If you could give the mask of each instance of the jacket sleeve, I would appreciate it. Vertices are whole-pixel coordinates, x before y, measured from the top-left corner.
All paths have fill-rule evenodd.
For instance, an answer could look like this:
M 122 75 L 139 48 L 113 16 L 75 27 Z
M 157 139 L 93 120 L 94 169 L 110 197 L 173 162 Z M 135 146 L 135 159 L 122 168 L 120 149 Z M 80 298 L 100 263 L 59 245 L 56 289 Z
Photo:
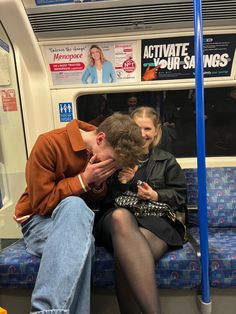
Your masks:
M 110 71 L 111 81 L 112 83 L 116 82 L 116 73 L 114 68 L 111 62 L 110 63 Z
M 36 142 L 28 159 L 26 167 L 26 178 L 30 202 L 32 207 L 33 211 L 42 215 L 50 215 L 54 209 L 61 200 L 69 196 L 78 196 L 85 192 L 85 189 L 90 190 L 83 178 L 82 172 L 80 180 L 78 175 L 61 179 L 61 180 L 56 179 L 56 175 L 55 175 L 57 163 L 57 158 L 56 153 L 48 139 L 43 135 L 41 135 Z
M 82 83 L 84 84 L 88 84 L 88 81 L 87 81 L 90 75 L 90 66 L 87 66 L 87 67 L 84 72 L 82 76 Z
M 187 191 L 186 186 L 186 182 L 184 174 L 181 168 L 177 162 L 174 157 L 168 161 L 166 165 L 164 183 L 165 181 L 165 185 L 164 188 L 160 189 L 157 190 L 159 197 L 158 201 L 163 202 L 169 204 L 172 208 L 174 210 L 180 210 L 185 211 L 186 207 L 186 195 Z

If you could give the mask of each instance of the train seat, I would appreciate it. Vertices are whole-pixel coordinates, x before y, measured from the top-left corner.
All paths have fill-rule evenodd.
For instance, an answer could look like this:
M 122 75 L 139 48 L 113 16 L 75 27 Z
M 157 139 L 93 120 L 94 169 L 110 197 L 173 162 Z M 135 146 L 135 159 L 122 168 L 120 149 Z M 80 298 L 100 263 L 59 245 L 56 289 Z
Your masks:
M 21 239 L 16 242 L 2 250 L 0 254 L 0 288 L 33 288 L 35 283 L 40 263 L 40 258 L 31 254 L 27 253 L 23 239 Z
M 161 259 L 156 267 L 156 277 L 159 288 L 176 289 L 189 289 L 199 287 L 201 280 L 201 276 L 200 263 L 197 257 L 194 248 L 189 242 L 184 245 L 182 249 L 175 250 L 167 252 Z M 95 256 L 94 261 L 92 281 L 95 288 L 114 288 L 114 267 L 112 255 L 107 252 L 103 247 L 97 247 Z
M 236 241 L 236 168 L 226 167 L 221 168 L 207 168 L 207 192 L 209 235 L 209 243 L 210 283 L 212 287 L 236 287 L 236 282 L 235 276 L 236 272 L 236 250 L 235 245 Z M 156 268 L 156 276 L 158 284 L 162 288 L 190 288 L 199 287 L 201 282 L 201 271 L 200 262 L 196 254 L 194 247 L 191 242 L 187 242 L 182 249 L 171 251 L 164 255 Z M 40 259 L 27 253 L 22 239 L 3 250 L 0 254 L 0 288 L 33 288 L 38 269 L 40 263 Z M 114 288 L 114 270 L 112 257 L 103 247 L 97 247 L 94 262 L 92 278 L 93 286 L 103 288 Z M 187 181 L 188 195 L 188 202 L 190 207 L 197 204 L 197 171 L 193 169 L 184 169 Z M 197 214 L 189 212 L 189 227 L 190 233 L 199 244 L 199 235 L 198 218 Z
M 161 260 L 159 264 L 156 268 L 156 276 L 159 286 L 165 288 L 187 288 L 185 289 L 199 287 L 201 280 L 200 264 L 193 247 L 190 243 L 186 243 L 182 249 L 172 251 L 167 253 Z M 3 250 L 0 255 L 0 288 L 33 288 L 36 278 L 40 262 L 41 259 L 26 252 L 24 243 L 22 239 L 21 239 Z M 93 286 L 97 288 L 114 288 L 114 268 L 112 255 L 107 252 L 103 247 L 97 247 L 94 259 L 94 264 L 92 278 Z
M 236 228 L 223 228 L 209 227 L 208 231 L 209 251 L 209 266 L 210 274 L 209 278 L 210 282 L 210 286 L 216 288 L 236 288 L 236 245 L 235 247 L 236 239 Z M 191 234 L 199 245 L 199 228 L 191 228 Z
M 210 280 L 210 286 L 217 288 L 236 288 L 236 222 L 236 168 L 232 167 L 224 167 L 220 168 L 207 168 L 207 197 L 208 219 L 209 260 Z M 192 170 L 188 170 L 185 172 L 188 183 L 188 193 L 189 203 L 194 203 L 195 201 L 196 195 L 193 189 L 194 186 L 197 181 L 197 173 Z M 189 214 L 190 233 L 199 246 L 200 241 L 197 213 Z

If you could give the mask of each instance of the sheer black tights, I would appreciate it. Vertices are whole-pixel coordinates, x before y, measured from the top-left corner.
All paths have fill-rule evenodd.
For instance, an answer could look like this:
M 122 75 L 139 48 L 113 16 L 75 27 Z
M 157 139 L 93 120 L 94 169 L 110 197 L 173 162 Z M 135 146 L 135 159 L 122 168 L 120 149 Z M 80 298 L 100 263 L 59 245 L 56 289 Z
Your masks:
M 166 243 L 160 239 L 151 232 L 143 228 L 139 227 L 133 215 L 128 211 L 124 209 L 117 209 L 112 214 L 112 238 L 116 268 L 117 296 L 121 313 L 124 314 L 130 313 L 157 314 L 161 313 L 158 291 L 155 278 L 155 264 L 166 251 L 168 247 Z

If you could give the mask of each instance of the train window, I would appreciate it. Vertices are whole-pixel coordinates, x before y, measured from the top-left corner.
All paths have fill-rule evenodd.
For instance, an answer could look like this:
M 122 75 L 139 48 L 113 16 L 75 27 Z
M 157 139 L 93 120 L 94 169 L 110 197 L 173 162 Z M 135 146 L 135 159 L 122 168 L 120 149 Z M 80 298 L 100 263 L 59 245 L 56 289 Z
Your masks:
M 19 232 L 17 226 L 13 220 L 13 211 L 16 201 L 19 197 L 25 185 L 24 171 L 26 160 L 26 149 L 23 126 L 21 109 L 18 88 L 13 49 L 4 29 L 0 23 L 0 218 L 1 223 L 0 234 L 0 238 L 13 238 L 18 236 Z
M 159 113 L 161 117 L 163 128 L 162 147 L 179 158 L 186 157 L 196 157 L 196 129 L 195 124 L 196 119 L 195 98 L 194 90 L 173 90 L 169 91 L 148 92 L 128 93 L 119 93 L 88 95 L 84 95 L 77 98 L 77 105 L 78 119 L 97 125 L 113 112 L 118 111 L 128 113 L 137 106 L 147 105 L 155 108 Z M 206 154 L 208 157 L 221 156 L 236 156 L 236 129 L 234 121 L 236 114 L 236 88 L 226 88 L 213 88 L 205 89 L 205 122 L 206 144 Z

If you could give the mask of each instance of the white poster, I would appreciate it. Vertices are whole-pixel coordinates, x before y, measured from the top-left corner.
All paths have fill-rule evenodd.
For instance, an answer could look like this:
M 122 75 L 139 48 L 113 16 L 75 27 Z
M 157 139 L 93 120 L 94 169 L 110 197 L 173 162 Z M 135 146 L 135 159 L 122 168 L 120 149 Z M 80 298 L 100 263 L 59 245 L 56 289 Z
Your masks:
M 9 65 L 9 47 L 4 41 L 0 39 L 0 86 L 6 86 L 10 84 L 10 80 Z
M 108 42 L 110 43 L 88 44 L 81 44 L 53 46 L 46 46 L 44 50 L 45 58 L 49 66 L 49 70 L 51 74 L 53 85 L 90 84 L 117 84 L 127 82 L 137 82 L 136 57 L 136 42 Z

